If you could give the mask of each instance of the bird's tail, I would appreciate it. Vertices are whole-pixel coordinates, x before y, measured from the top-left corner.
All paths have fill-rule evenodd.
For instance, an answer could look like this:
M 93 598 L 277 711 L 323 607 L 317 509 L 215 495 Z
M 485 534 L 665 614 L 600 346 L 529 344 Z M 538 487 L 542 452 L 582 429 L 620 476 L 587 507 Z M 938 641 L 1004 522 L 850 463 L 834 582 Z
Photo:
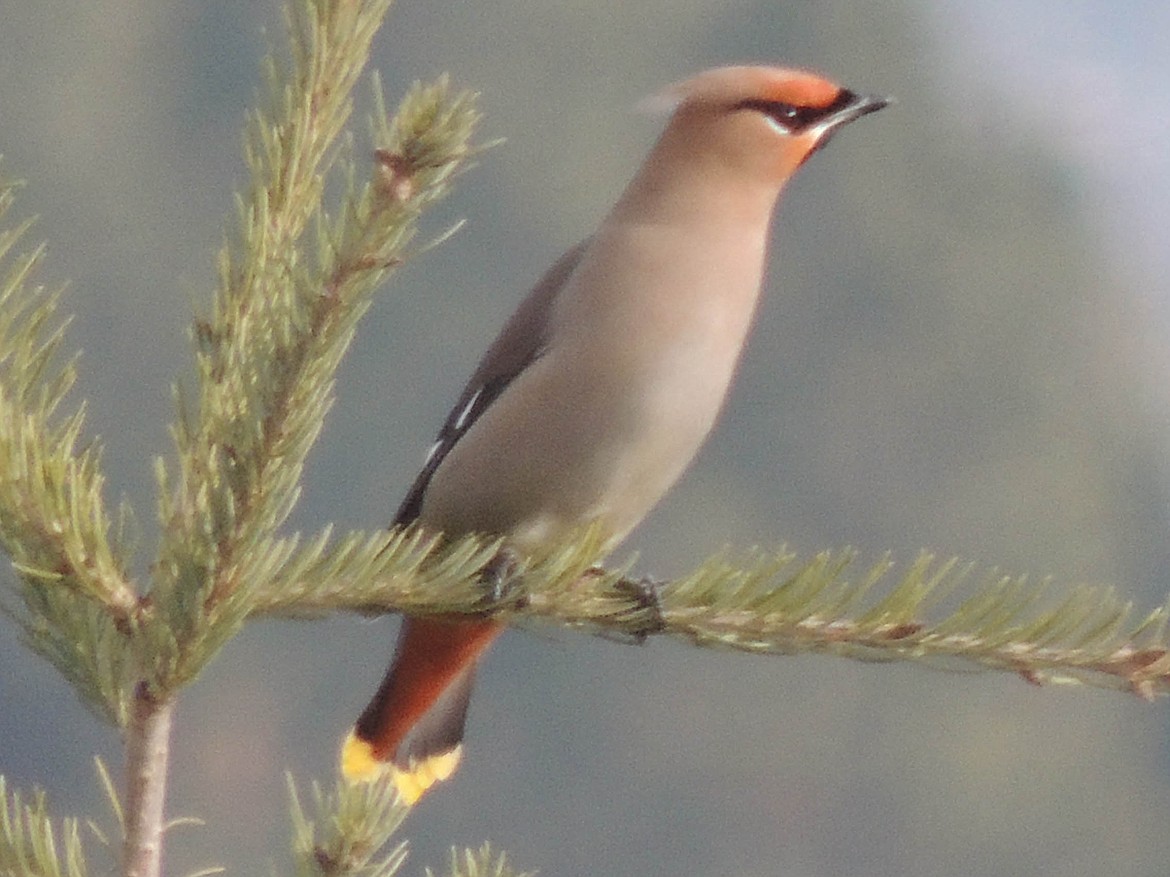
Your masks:
M 376 693 L 345 740 L 341 754 L 341 771 L 348 780 L 365 780 L 389 772 L 402 797 L 412 804 L 435 782 L 449 778 L 458 765 L 477 660 L 504 627 L 491 621 L 460 621 L 408 618 L 404 622 L 393 661 Z

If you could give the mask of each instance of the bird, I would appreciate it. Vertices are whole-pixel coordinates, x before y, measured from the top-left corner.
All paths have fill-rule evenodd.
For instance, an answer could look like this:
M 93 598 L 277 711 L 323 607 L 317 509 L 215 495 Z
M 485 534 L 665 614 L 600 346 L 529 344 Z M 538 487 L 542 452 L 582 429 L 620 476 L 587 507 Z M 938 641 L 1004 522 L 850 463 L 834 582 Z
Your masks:
M 394 516 L 393 527 L 413 525 L 451 537 L 475 532 L 500 537 L 510 550 L 524 554 L 588 526 L 599 528 L 609 552 L 645 517 L 688 467 L 717 419 L 736 371 L 760 297 L 771 223 L 778 195 L 795 172 L 842 126 L 888 105 L 889 98 L 858 94 L 805 69 L 742 65 L 711 69 L 665 88 L 652 102 L 670 111 L 664 129 L 639 169 L 593 234 L 559 258 L 526 296 L 487 350 L 439 432 L 422 469 Z M 341 747 L 341 774 L 351 782 L 389 774 L 402 799 L 414 804 L 434 783 L 451 777 L 459 762 L 476 664 L 504 625 L 487 617 L 406 617 L 386 676 Z

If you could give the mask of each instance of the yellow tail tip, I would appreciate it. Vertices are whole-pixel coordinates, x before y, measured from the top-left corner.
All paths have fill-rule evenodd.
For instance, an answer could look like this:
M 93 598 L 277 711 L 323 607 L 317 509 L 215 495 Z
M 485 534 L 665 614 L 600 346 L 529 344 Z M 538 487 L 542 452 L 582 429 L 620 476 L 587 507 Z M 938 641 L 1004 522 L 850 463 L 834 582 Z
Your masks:
M 376 758 L 370 743 L 357 737 L 355 733 L 351 730 L 346 737 L 341 749 L 340 758 L 340 767 L 342 775 L 345 779 L 352 782 L 370 780 L 375 778 L 387 767 L 386 763 Z
M 392 763 L 377 758 L 370 743 L 359 738 L 351 730 L 343 744 L 340 759 L 342 777 L 351 782 L 372 781 L 388 774 L 402 799 L 408 804 L 414 805 L 429 788 L 437 782 L 448 779 L 457 769 L 461 756 L 461 745 L 445 752 L 430 756 L 411 765 L 410 769 L 402 769 Z

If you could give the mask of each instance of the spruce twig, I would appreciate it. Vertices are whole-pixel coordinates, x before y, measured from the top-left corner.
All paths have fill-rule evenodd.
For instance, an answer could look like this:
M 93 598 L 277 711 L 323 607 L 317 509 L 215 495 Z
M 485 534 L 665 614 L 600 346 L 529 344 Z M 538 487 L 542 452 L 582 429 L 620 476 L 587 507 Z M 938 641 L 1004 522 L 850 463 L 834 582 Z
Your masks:
M 411 88 L 393 118 L 387 115 L 379 81 L 375 77 L 372 157 L 367 181 L 362 184 L 344 130 L 352 109 L 352 94 L 391 0 L 291 0 L 287 12 L 288 50 L 282 63 L 273 51 L 265 63 L 268 106 L 249 117 L 246 151 L 252 185 L 238 200 L 238 228 L 220 252 L 220 281 L 210 316 L 195 323 L 196 390 L 191 400 L 177 390 L 176 464 L 157 463 L 162 531 L 149 591 L 140 597 L 125 571 L 128 553 L 103 506 L 96 444 L 77 450 L 84 412 L 58 413 L 74 378 L 74 363 L 55 361 L 64 326 L 55 316 L 57 296 L 27 282 L 43 256 L 43 247 L 14 259 L 0 281 L 0 540 L 22 580 L 23 612 L 7 606 L 34 649 L 52 661 L 96 712 L 126 730 L 124 873 L 152 877 L 160 872 L 169 732 L 177 690 L 193 679 L 251 612 L 250 592 L 270 582 L 298 552 L 299 539 L 275 536 L 297 499 L 302 466 L 332 401 L 334 374 L 375 291 L 395 268 L 451 233 L 415 246 L 418 221 L 425 210 L 444 197 L 477 150 L 469 140 L 478 121 L 474 95 L 454 90 L 445 79 Z M 341 209 L 331 216 L 321 201 L 330 174 L 343 182 Z M 27 230 L 27 223 L 0 234 L 0 261 Z M 11 204 L 14 186 L 0 186 L 0 217 Z
M 410 529 L 373 537 L 350 533 L 331 547 L 326 533 L 289 564 L 290 577 L 278 587 L 257 593 L 256 613 L 281 616 L 323 615 L 332 612 L 495 615 L 515 623 L 540 621 L 638 641 L 653 635 L 671 635 L 701 646 L 771 654 L 823 653 L 870 661 L 902 660 L 939 666 L 956 658 L 974 667 L 1010 671 L 1033 683 L 1078 683 L 1127 691 L 1148 700 L 1170 692 L 1169 604 L 1134 622 L 1132 604 L 1120 600 L 1112 588 L 1081 587 L 1051 606 L 1049 584 L 990 572 L 977 579 L 969 597 L 953 612 L 932 621 L 929 611 L 942 595 L 975 578 L 973 567 L 923 554 L 899 573 L 887 557 L 856 573 L 853 551 L 824 552 L 802 561 L 789 551 L 752 552 L 744 562 L 717 555 L 680 579 L 652 585 L 628 578 L 628 566 L 606 571 L 595 566 L 602 544 L 591 531 L 519 566 L 500 606 L 485 606 L 481 576 L 500 543 L 467 537 L 445 546 Z
M 118 724 L 125 719 L 127 698 L 121 674 L 128 658 L 124 634 L 135 620 L 137 596 L 125 570 L 127 551 L 119 528 L 114 529 L 102 497 L 104 479 L 100 470 L 100 450 L 95 443 L 78 449 L 84 418 L 83 404 L 66 411 L 66 398 L 76 378 L 74 358 L 62 358 L 59 351 L 67 321 L 57 315 L 58 294 L 32 282 L 45 256 L 44 244 L 20 254 L 15 250 L 32 223 L 28 221 L 0 231 L 0 543 L 17 573 L 23 612 L 4 606 L 25 632 L 26 641 L 72 682 L 96 713 Z M 0 221 L 7 217 L 20 184 L 0 181 Z
M 375 78 L 374 159 L 368 181 L 358 183 L 356 164 L 335 143 L 351 111 L 351 93 L 388 0 L 340 4 L 316 0 L 299 0 L 290 19 L 291 67 L 287 71 L 269 59 L 269 108 L 250 120 L 247 154 L 253 182 L 240 203 L 239 230 L 220 255 L 220 284 L 210 316 L 196 323 L 197 399 L 193 409 L 180 392 L 180 416 L 175 428 L 177 475 L 163 463 L 158 464 L 164 537 L 156 566 L 155 605 L 177 640 L 167 660 L 158 662 L 157 684 L 165 688 L 190 680 L 248 615 L 251 593 L 273 580 L 298 543 L 274 535 L 296 503 L 303 464 L 331 405 L 335 372 L 379 284 L 416 251 L 411 249 L 421 212 L 448 194 L 452 181 L 475 151 L 469 141 L 478 118 L 472 94 L 453 91 L 445 79 L 411 88 L 393 117 L 386 116 L 380 88 Z M 341 210 L 333 217 L 322 206 L 323 179 L 333 171 L 344 181 Z
M 377 859 L 377 854 L 397 831 L 410 809 L 399 797 L 389 779 L 360 783 L 337 782 L 332 792 L 326 793 L 317 782 L 312 785 L 312 816 L 306 813 L 298 795 L 295 782 L 290 776 L 287 780 L 293 829 L 293 844 L 296 873 L 300 877 L 341 877 L 360 874 L 364 877 L 393 877 L 405 860 L 408 848 L 404 841 L 398 844 L 388 853 Z
M 45 795 L 41 790 L 35 790 L 27 803 L 19 790 L 9 791 L 5 778 L 0 775 L 0 874 L 24 877 L 85 877 L 87 870 L 76 819 L 68 818 L 62 821 L 59 828 L 55 828 L 49 815 Z
M 536 872 L 518 872 L 508 864 L 506 853 L 497 853 L 486 842 L 477 850 L 467 849 L 460 851 L 453 848 L 450 853 L 448 877 L 535 877 Z M 427 877 L 437 877 L 431 869 L 426 868 Z

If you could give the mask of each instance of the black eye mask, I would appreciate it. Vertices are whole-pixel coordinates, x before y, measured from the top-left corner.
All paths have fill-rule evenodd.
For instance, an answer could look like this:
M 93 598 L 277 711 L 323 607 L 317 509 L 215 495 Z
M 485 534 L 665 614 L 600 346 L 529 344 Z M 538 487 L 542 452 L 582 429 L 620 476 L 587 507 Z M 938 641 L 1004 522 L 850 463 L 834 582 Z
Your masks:
M 823 106 L 800 106 L 784 102 L 757 98 L 748 99 L 733 105 L 734 110 L 749 110 L 759 112 L 767 116 L 790 133 L 798 133 L 822 119 L 848 106 L 857 100 L 857 95 L 843 88 L 833 101 Z

